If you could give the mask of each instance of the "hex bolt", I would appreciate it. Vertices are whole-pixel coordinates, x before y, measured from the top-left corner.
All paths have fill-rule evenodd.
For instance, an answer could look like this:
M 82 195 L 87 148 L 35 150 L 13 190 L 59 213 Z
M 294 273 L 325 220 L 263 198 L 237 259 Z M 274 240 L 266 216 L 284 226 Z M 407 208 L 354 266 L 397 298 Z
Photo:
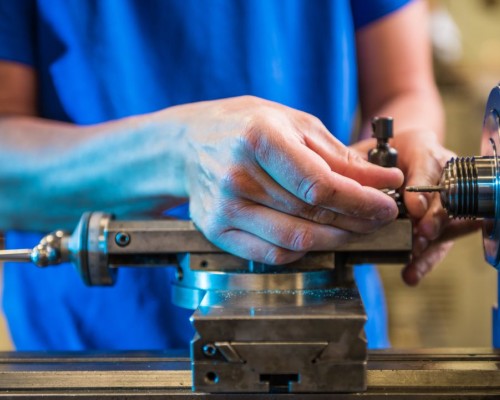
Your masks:
M 118 232 L 115 236 L 115 242 L 118 246 L 123 247 L 125 247 L 130 243 L 131 239 L 129 234 L 125 232 Z
M 216 355 L 217 349 L 215 345 L 211 343 L 207 343 L 209 344 L 205 344 L 202 349 L 205 356 L 206 355 L 208 357 L 212 357 Z

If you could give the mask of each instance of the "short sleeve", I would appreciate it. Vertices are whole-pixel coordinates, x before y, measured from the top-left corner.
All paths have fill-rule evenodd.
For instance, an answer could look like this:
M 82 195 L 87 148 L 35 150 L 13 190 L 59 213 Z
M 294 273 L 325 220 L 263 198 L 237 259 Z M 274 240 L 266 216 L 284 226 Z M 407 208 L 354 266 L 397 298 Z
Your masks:
M 359 29 L 393 12 L 414 0 L 351 0 L 351 5 L 355 30 Z
M 34 11 L 35 9 L 35 0 L 0 0 L 0 60 L 14 61 L 29 65 L 34 65 L 34 55 L 35 19 Z

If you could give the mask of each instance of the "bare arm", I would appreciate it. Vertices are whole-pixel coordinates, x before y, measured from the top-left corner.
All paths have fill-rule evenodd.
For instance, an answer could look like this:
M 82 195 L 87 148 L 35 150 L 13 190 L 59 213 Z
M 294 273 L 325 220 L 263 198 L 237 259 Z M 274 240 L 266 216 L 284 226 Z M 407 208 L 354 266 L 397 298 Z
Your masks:
M 15 75 L 0 81 L 0 91 L 6 95 L 0 123 L 0 174 L 0 228 L 37 229 L 46 230 L 61 226 L 73 227 L 82 211 L 99 209 L 125 216 L 149 213 L 167 206 L 172 197 L 189 196 L 191 217 L 209 239 L 222 248 L 243 257 L 269 263 L 286 263 L 297 259 L 310 250 L 329 250 L 349 239 L 352 232 L 370 232 L 394 219 L 397 212 L 394 202 L 375 188 L 396 187 L 402 183 L 402 174 L 396 169 L 384 169 L 367 163 L 335 139 L 317 118 L 281 105 L 253 97 L 244 97 L 182 105 L 153 113 L 85 127 L 45 120 L 35 117 L 34 95 L 37 86 L 32 71 L 25 67 L 2 63 L 0 69 Z M 9 108 L 14 98 L 22 93 L 18 108 Z
M 441 142 L 444 137 L 444 118 L 441 100 L 434 82 L 432 69 L 431 52 L 427 35 L 427 19 L 425 2 L 417 0 L 378 22 L 358 31 L 357 38 L 361 105 L 363 120 L 363 138 L 371 138 L 370 120 L 375 115 L 392 115 L 395 119 L 397 135 L 408 131 L 426 131 L 430 139 L 438 138 Z
M 182 177 L 183 162 L 180 157 L 179 138 L 183 133 L 179 127 L 170 126 L 168 121 L 154 114 L 146 116 L 129 118 L 106 124 L 82 127 L 36 117 L 36 76 L 31 68 L 16 63 L 0 62 L 0 142 L 0 183 L 1 187 L 0 208 L 0 228 L 32 229 L 47 230 L 59 226 L 72 228 L 82 212 L 91 209 L 111 210 L 119 214 L 130 215 L 151 213 L 156 208 L 169 206 L 171 199 L 167 195 L 182 197 L 188 196 Z M 147 176 L 144 176 L 146 159 L 148 164 Z

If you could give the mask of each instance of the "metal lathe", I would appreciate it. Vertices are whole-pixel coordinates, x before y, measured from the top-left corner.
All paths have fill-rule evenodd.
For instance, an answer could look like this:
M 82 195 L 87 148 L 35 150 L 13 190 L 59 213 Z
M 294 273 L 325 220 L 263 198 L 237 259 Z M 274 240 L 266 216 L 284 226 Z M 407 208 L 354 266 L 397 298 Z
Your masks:
M 75 353 L 0 353 L 0 396 L 18 399 L 40 397 L 51 399 L 75 398 L 199 399 L 345 399 L 358 398 L 381 399 L 445 399 L 500 398 L 500 352 L 494 349 L 441 349 L 406 352 L 390 350 L 368 352 L 363 330 L 366 315 L 352 276 L 352 265 L 366 262 L 402 264 L 410 260 L 412 247 L 412 225 L 401 204 L 400 218 L 373 234 L 362 235 L 332 252 L 310 253 L 299 261 L 285 266 L 273 266 L 242 259 L 223 252 L 205 239 L 191 222 L 166 220 L 144 221 L 121 221 L 106 213 L 94 212 L 85 213 L 72 234 L 58 231 L 48 235 L 34 249 L 1 251 L 0 259 L 29 261 L 41 267 L 71 261 L 87 285 L 112 285 L 119 276 L 118 269 L 128 267 L 171 267 L 177 270 L 172 301 L 178 306 L 195 310 L 191 318 L 196 334 L 191 343 L 190 355 L 171 352 Z M 497 152 L 500 147 L 500 85 L 491 91 L 484 118 L 481 156 L 451 159 L 445 166 L 441 180 L 436 186 L 408 188 L 414 191 L 437 191 L 450 218 L 482 218 L 485 259 L 496 268 L 500 263 L 500 189 L 500 163 Z M 392 133 L 391 121 L 386 118 L 374 120 L 374 135 L 379 143 L 370 158 L 382 166 L 396 162 L 387 142 Z M 500 316 L 494 310 L 494 347 L 500 346 Z M 397 193 L 387 193 L 401 203 Z

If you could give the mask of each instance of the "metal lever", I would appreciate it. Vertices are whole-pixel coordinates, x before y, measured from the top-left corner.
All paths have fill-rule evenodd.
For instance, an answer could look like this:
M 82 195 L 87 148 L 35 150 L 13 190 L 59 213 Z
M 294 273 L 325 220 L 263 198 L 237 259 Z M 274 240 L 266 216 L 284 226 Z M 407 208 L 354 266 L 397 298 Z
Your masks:
M 11 250 L 0 252 L 0 260 L 15 261 L 30 261 L 40 267 L 68 262 L 72 262 L 85 283 L 91 286 L 111 285 L 115 282 L 117 269 L 122 266 L 176 266 L 191 273 L 206 272 L 228 272 L 283 271 L 292 268 L 292 266 L 269 266 L 236 257 L 226 253 L 208 241 L 192 222 L 164 220 L 142 221 L 115 221 L 112 215 L 101 212 L 88 212 L 83 214 L 77 227 L 71 235 L 62 231 L 57 231 L 44 237 L 40 243 L 32 250 Z M 296 272 L 310 272 L 316 270 L 332 270 L 334 253 L 340 255 L 350 262 L 359 262 L 381 260 L 388 262 L 406 262 L 411 251 L 411 222 L 406 219 L 400 219 L 374 233 L 366 235 L 359 234 L 356 239 L 337 247 L 336 252 L 314 252 L 303 261 L 293 263 Z M 207 278 L 203 277 L 202 281 L 206 282 Z
M 67 243 L 69 239 L 70 235 L 63 231 L 56 231 L 45 236 L 38 245 L 31 249 L 1 250 L 0 253 L 0 261 L 31 262 L 40 267 L 45 267 L 51 265 L 56 265 L 69 260 L 69 255 Z
M 0 250 L 0 261 L 19 261 L 28 262 L 32 261 L 32 256 L 33 250 L 31 249 L 20 249 L 18 250 Z

